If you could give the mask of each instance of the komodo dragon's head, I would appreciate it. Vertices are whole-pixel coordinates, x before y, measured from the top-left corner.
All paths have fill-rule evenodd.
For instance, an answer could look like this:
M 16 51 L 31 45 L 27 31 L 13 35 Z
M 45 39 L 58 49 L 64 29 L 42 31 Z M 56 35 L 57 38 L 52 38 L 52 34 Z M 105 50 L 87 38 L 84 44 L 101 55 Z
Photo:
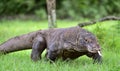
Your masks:
M 81 52 L 84 51 L 82 52 L 86 51 L 92 53 L 99 53 L 100 56 L 102 54 L 100 53 L 101 49 L 100 46 L 96 38 L 92 33 L 88 32 L 80 34 L 78 40 L 78 44 L 77 49 L 74 49 Z

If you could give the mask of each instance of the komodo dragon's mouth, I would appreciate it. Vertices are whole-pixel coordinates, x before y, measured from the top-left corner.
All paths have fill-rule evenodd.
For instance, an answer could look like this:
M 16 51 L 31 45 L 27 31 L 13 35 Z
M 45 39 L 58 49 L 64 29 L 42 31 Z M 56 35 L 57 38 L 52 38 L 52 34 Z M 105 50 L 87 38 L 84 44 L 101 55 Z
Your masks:
M 89 50 L 88 48 L 88 52 L 93 53 L 98 53 L 101 57 L 102 55 L 101 53 L 100 50 Z

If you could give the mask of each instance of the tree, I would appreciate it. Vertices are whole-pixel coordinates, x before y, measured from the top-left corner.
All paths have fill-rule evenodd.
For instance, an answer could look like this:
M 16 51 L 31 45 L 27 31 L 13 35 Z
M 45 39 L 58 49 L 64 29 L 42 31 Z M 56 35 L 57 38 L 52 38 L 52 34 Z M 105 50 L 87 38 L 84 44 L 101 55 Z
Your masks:
M 56 28 L 57 27 L 56 20 L 56 0 L 46 0 L 48 13 L 48 22 L 49 28 Z

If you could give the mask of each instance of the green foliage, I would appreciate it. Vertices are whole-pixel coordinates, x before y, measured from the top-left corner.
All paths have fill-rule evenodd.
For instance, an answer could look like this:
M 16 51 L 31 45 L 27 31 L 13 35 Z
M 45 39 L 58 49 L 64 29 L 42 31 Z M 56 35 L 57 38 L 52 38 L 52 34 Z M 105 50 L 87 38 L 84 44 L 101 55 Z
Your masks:
M 118 30 L 116 32 L 120 33 L 120 21 L 117 22 L 119 23 L 115 26 L 114 27 Z M 119 33 L 118 35 L 120 35 Z
M 98 23 L 96 27 L 94 29 L 94 33 L 95 33 L 97 37 L 100 42 L 100 44 L 102 44 L 106 41 L 104 39 L 105 37 L 103 36 L 106 36 L 106 29 L 105 28 L 101 26 L 102 25 Z
M 97 18 L 108 15 L 118 15 L 116 16 L 120 15 L 119 13 L 120 11 L 119 7 L 120 9 L 120 4 L 119 6 L 120 1 L 118 0 L 74 0 L 68 1 L 70 0 L 67 0 L 63 1 L 62 5 L 60 10 L 63 10 L 59 12 L 61 13 L 59 14 L 63 16 L 68 16 L 70 18 L 74 18 L 72 19 L 77 18 L 79 18 L 84 17 L 89 18 L 93 17 L 91 18 Z
M 47 17 L 46 13 L 44 9 L 40 9 L 35 11 L 35 15 L 36 15 L 41 19 L 46 19 Z
M 66 19 L 64 18 L 73 19 L 78 19 L 83 17 L 86 18 L 97 18 L 108 15 L 118 15 L 116 16 L 120 15 L 120 8 L 119 10 L 120 6 L 120 0 L 56 0 L 57 12 L 57 17 L 61 19 Z M 34 14 L 41 18 L 43 17 L 44 18 L 47 11 L 46 8 L 46 0 L 0 0 L 0 15 L 4 15 L 6 16 L 11 15 L 28 14 Z
M 101 45 L 103 46 L 103 50 L 104 48 L 109 48 L 107 50 L 116 50 L 119 49 L 119 45 L 118 45 L 120 42 L 119 40 L 120 40 L 120 38 L 119 38 L 120 34 L 119 34 L 119 30 L 120 30 L 119 28 L 120 23 L 119 23 L 120 21 L 114 21 L 110 23 L 108 22 L 105 22 L 104 24 L 108 24 L 109 23 L 109 26 L 108 25 L 102 25 L 99 23 L 96 25 L 96 27 L 93 29 L 93 33 L 95 33 L 96 36 L 96 35 Z M 111 23 L 116 23 L 116 24 L 111 24 Z M 108 27 L 111 26 L 111 27 Z M 109 45 L 108 45 L 109 44 Z
M 40 9 L 43 4 L 44 0 L 40 0 L 43 1 L 39 3 L 39 0 L 38 3 L 36 1 L 38 0 L 0 0 L 0 14 L 3 15 L 15 15 L 23 13 L 21 14 L 27 14 L 34 13 L 34 12 L 37 8 L 38 5 L 39 7 Z

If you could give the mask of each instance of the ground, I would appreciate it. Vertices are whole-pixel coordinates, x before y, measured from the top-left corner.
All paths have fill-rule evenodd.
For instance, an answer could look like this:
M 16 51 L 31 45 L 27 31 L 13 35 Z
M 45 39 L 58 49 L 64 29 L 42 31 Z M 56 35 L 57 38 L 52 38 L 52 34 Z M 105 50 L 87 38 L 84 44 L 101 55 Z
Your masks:
M 37 62 L 33 62 L 30 58 L 30 56 L 31 50 L 22 51 L 11 53 L 7 55 L 4 55 L 0 56 L 0 71 L 119 71 L 120 69 L 120 44 L 119 46 L 120 40 L 120 27 L 119 27 L 120 25 L 116 26 L 118 24 L 120 24 L 120 22 L 118 21 L 106 21 L 108 22 L 99 23 L 96 25 L 86 27 L 84 28 L 92 32 L 98 37 L 100 44 L 102 48 L 103 59 L 103 63 L 101 64 L 92 64 L 92 59 L 88 58 L 89 57 L 84 56 L 72 61 L 64 62 L 60 60 L 56 61 L 54 64 L 50 64 L 49 62 L 45 60 L 44 56 L 44 52 L 42 55 L 43 55 L 43 59 L 42 60 Z M 3 20 L 1 21 L 0 22 L 0 43 L 1 43 L 10 38 L 19 35 L 24 34 L 29 32 L 34 31 L 41 29 L 47 29 L 47 21 L 42 21 L 24 20 L 13 20 L 11 21 L 7 20 Z M 79 21 L 62 20 L 58 20 L 60 21 L 57 21 L 58 25 L 58 27 L 66 27 L 75 26 L 77 25 Z

